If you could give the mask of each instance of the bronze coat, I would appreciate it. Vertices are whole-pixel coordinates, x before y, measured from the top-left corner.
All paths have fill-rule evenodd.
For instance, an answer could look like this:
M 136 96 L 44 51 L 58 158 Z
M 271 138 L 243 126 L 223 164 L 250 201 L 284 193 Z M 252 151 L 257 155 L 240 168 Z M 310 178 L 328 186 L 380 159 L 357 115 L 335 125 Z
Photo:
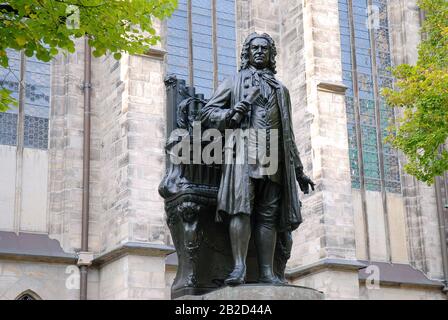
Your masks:
M 279 219 L 277 227 L 278 231 L 291 231 L 296 229 L 302 221 L 298 196 L 298 192 L 295 169 L 299 167 L 303 168 L 295 141 L 291 119 L 291 105 L 289 91 L 278 81 L 279 86 L 275 89 L 281 115 L 283 138 L 282 136 L 284 160 L 278 163 L 283 166 L 282 198 Z M 243 100 L 249 88 L 248 84 L 251 80 L 252 73 L 249 69 L 242 70 L 232 78 L 228 78 L 221 83 L 207 104 L 202 110 L 201 121 L 204 129 L 215 128 L 224 133 L 226 126 L 226 114 L 235 104 Z M 224 163 L 222 167 L 222 176 L 218 195 L 217 220 L 220 221 L 220 214 L 251 214 L 251 209 L 249 193 L 249 169 L 247 164 Z M 248 128 L 249 117 L 245 116 L 241 128 Z

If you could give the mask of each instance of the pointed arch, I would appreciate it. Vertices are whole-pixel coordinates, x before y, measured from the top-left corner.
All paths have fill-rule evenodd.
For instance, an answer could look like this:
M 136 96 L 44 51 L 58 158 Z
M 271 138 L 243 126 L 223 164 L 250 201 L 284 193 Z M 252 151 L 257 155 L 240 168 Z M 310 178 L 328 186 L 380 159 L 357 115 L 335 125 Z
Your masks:
M 38 294 L 31 290 L 27 290 L 19 294 L 15 300 L 42 300 L 42 299 Z

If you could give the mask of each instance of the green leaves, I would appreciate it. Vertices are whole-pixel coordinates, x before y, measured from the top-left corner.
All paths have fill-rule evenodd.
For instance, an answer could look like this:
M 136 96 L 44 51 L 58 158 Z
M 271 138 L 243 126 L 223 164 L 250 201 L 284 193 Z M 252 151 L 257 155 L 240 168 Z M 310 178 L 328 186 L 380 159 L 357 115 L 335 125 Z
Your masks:
M 404 167 L 406 172 L 431 185 L 435 177 L 441 175 L 448 170 L 448 151 L 443 148 L 448 138 L 448 2 L 444 0 L 420 0 L 419 5 L 426 13 L 426 19 L 422 29 L 425 38 L 419 47 L 419 58 L 416 66 L 406 65 L 401 65 L 392 70 L 396 80 L 396 90 L 387 89 L 382 92 L 390 106 L 402 108 L 403 116 L 398 119 L 398 127 L 391 128 L 387 141 L 400 150 L 407 156 L 408 162 Z
M 10 105 L 15 106 L 17 107 L 18 105 L 17 101 L 11 97 L 11 91 L 5 88 L 0 88 L 0 112 L 4 112 L 9 109 L 9 107 Z
M 27 40 L 24 36 L 20 35 L 19 35 L 17 36 L 16 36 L 15 40 L 19 46 L 24 46 L 26 44 Z
M 73 53 L 75 50 L 74 39 L 87 35 L 95 57 L 99 57 L 108 53 L 112 53 L 116 59 L 120 59 L 123 52 L 131 54 L 144 53 L 161 39 L 156 35 L 156 29 L 153 23 L 155 19 L 162 20 L 170 16 L 177 6 L 177 0 L 38 0 L 15 0 L 6 2 L 10 8 L 0 9 L 0 66 L 8 68 L 8 60 L 5 53 L 6 49 L 24 50 L 27 56 L 34 56 L 43 61 L 49 61 L 61 50 Z M 0 110 L 6 110 L 9 106 L 3 98 L 7 91 L 2 91 Z

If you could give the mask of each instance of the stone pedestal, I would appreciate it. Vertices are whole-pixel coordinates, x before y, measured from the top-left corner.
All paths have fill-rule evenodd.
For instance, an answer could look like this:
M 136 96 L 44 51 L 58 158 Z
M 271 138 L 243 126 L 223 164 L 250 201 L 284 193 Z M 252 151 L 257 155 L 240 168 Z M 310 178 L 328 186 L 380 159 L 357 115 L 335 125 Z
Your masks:
M 272 286 L 266 285 L 255 284 L 251 285 L 244 285 L 233 287 L 225 287 L 201 296 L 183 296 L 175 300 L 323 300 L 325 295 L 321 292 L 310 288 L 290 285 L 280 286 Z

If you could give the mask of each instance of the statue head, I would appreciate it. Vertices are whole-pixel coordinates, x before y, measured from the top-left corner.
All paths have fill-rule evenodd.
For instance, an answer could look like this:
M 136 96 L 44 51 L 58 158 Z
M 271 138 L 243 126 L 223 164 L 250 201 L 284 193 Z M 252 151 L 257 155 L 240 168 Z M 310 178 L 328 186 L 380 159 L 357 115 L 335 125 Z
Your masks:
M 275 60 L 277 52 L 274 40 L 266 33 L 260 34 L 255 32 L 249 35 L 244 42 L 241 55 L 241 65 L 240 70 L 246 69 L 251 65 L 258 69 L 262 69 L 267 68 L 275 74 L 276 72 L 276 64 Z

